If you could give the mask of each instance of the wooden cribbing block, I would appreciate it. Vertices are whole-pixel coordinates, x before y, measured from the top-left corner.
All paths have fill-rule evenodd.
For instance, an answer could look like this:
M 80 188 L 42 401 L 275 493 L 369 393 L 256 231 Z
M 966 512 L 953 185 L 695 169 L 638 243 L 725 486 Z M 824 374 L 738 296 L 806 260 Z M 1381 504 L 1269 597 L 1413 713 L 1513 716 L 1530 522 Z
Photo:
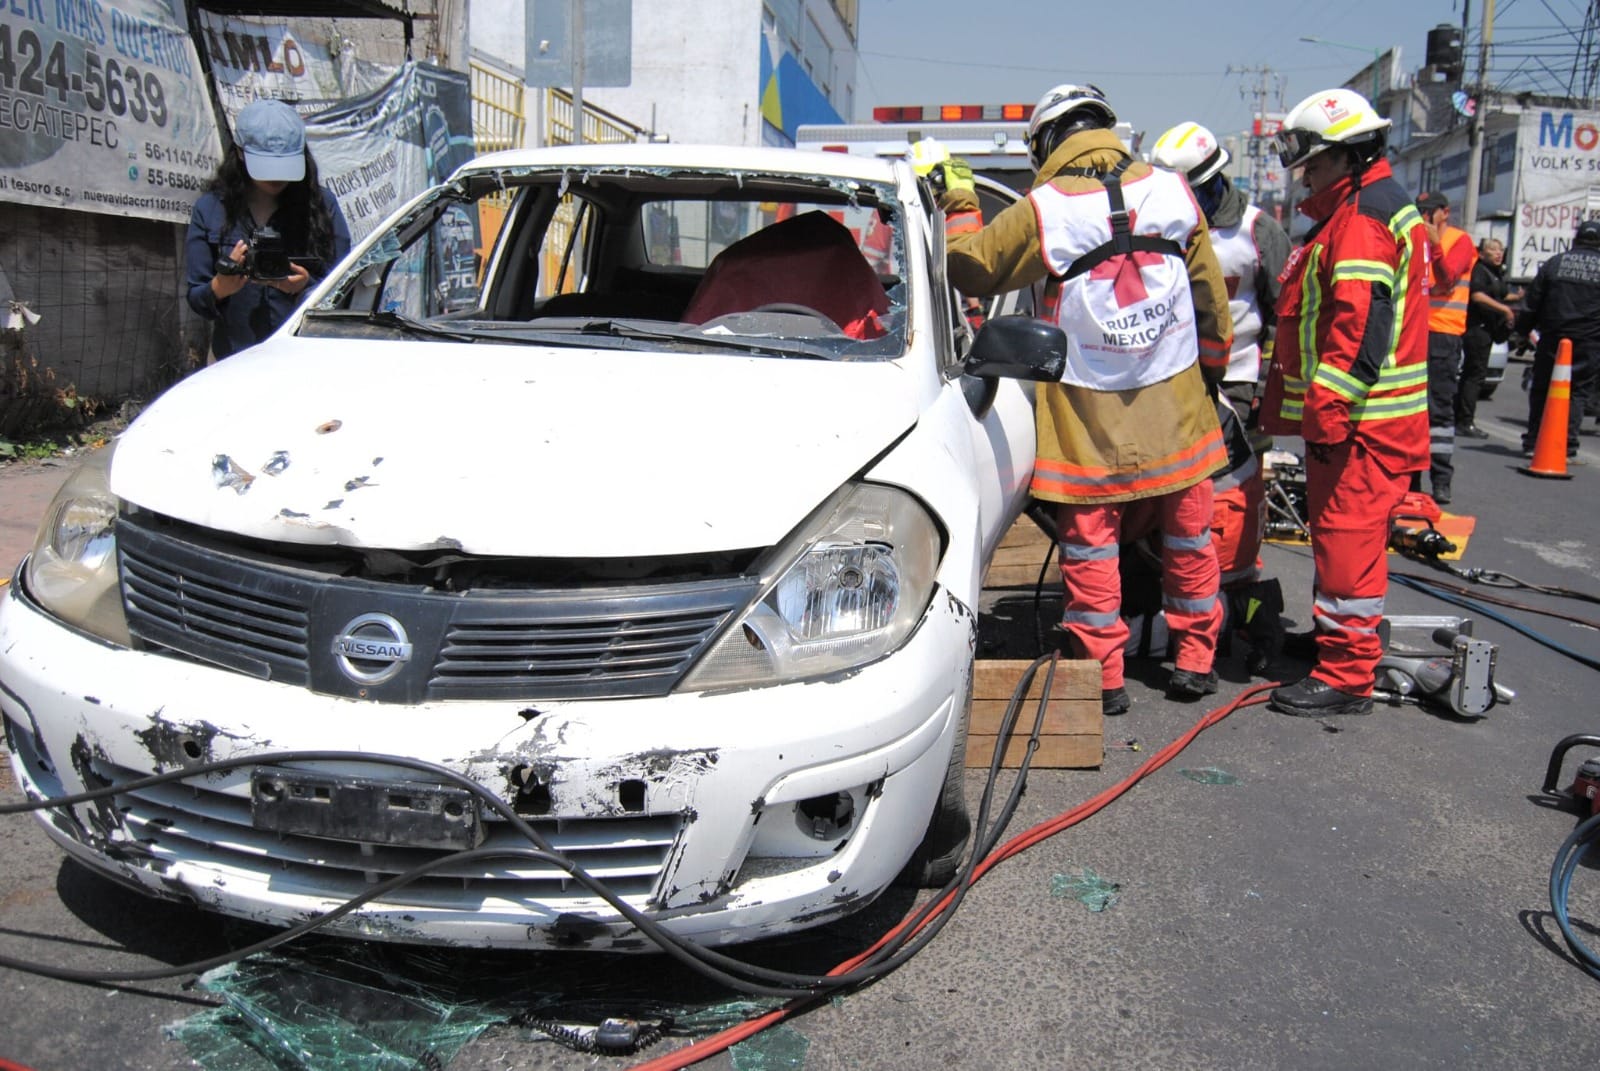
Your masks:
M 1038 768 L 1093 768 L 1103 764 L 1103 722 L 1101 706 L 1101 665 L 1094 660 L 1064 660 L 1058 661 L 1041 732 L 1040 745 L 1031 764 Z M 966 758 L 967 767 L 988 768 L 1007 706 L 1030 660 L 979 659 L 975 664 L 974 690 Z M 1021 706 L 1002 762 L 1006 768 L 1018 768 L 1024 756 L 1046 676 L 1045 666 L 1034 677 L 1028 698 Z
M 1025 514 L 1019 516 L 1003 537 L 991 560 L 982 581 L 985 588 L 1035 587 L 1043 570 L 1047 588 L 1053 579 L 1059 586 L 1059 573 L 1053 563 L 1049 570 L 1044 569 L 1044 563 L 1053 550 L 1051 538 Z

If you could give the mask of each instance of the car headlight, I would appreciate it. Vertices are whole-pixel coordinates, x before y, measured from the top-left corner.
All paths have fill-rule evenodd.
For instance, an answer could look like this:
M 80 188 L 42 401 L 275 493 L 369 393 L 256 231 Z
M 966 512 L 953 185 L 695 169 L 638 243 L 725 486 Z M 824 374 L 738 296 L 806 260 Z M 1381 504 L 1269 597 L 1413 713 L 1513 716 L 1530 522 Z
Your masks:
M 115 442 L 91 455 L 65 482 L 49 507 L 35 539 L 24 578 L 30 595 L 42 606 L 65 623 L 116 643 L 128 646 L 130 640 L 119 589 L 115 536 L 118 501 L 109 491 L 108 474 Z
M 780 548 L 773 560 L 777 563 L 759 598 L 719 640 L 684 681 L 686 690 L 770 684 L 839 672 L 879 659 L 898 648 L 913 632 L 932 596 L 941 548 L 940 532 L 926 509 L 909 493 L 879 484 L 855 484 L 843 490 Z

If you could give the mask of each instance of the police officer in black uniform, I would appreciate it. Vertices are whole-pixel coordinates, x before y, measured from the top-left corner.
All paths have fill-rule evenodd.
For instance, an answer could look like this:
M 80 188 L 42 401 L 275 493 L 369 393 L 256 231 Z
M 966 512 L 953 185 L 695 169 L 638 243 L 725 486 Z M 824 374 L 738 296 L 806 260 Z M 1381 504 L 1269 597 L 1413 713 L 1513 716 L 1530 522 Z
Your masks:
M 1572 378 L 1567 439 L 1567 457 L 1577 454 L 1579 430 L 1588 397 L 1595 388 L 1595 379 L 1600 370 L 1600 220 L 1590 219 L 1578 224 L 1570 249 L 1547 259 L 1527 289 L 1517 315 L 1516 329 L 1522 334 L 1535 329 L 1539 332 L 1529 396 L 1529 423 L 1522 442 L 1524 454 L 1532 454 L 1538 433 L 1559 342 L 1564 339 L 1572 341 Z

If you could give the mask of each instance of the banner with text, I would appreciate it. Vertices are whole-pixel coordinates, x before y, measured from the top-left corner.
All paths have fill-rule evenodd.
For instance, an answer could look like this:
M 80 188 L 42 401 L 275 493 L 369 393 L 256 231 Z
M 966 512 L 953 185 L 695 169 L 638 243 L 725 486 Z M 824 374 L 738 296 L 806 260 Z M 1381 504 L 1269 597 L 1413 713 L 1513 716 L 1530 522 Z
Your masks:
M 407 63 L 393 80 L 376 92 L 342 102 L 307 117 L 308 137 L 323 183 L 338 200 L 356 244 L 390 213 L 476 155 L 472 133 L 470 81 L 466 75 L 426 64 Z M 420 290 L 431 278 L 434 288 L 447 287 L 446 305 L 475 300 L 473 258 L 478 232 L 477 214 L 464 207 L 452 207 L 442 223 L 462 240 L 434 253 L 450 258 L 450 263 L 401 262 L 394 270 Z
M 1538 109 L 1530 108 L 1521 116 L 1519 134 L 1519 189 L 1521 202 L 1536 203 L 1569 197 L 1592 186 L 1600 187 L 1600 111 Z
M 186 223 L 197 192 L 207 184 L 219 160 L 220 142 L 196 50 L 179 10 L 166 0 L 8 0 L 0 5 L 0 198 L 21 203 Z
M 1582 220 L 1600 218 L 1600 187 L 1583 190 L 1569 196 L 1536 203 L 1525 203 L 1518 206 L 1513 250 L 1508 260 L 1512 278 L 1532 278 L 1548 258 L 1569 248 L 1577 225 Z
M 198 13 L 201 38 L 212 70 L 219 100 L 230 125 L 243 106 L 258 98 L 278 99 L 293 103 L 308 101 L 333 101 L 377 91 L 398 73 L 400 67 L 357 60 L 353 47 L 321 40 L 319 35 L 301 28 L 294 20 L 225 16 L 201 9 Z

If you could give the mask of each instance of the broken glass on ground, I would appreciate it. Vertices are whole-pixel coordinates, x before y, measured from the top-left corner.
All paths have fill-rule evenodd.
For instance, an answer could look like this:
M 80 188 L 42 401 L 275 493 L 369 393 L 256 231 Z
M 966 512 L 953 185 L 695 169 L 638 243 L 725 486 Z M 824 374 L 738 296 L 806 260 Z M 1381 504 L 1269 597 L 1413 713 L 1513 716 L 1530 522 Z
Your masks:
M 589 1037 L 608 1018 L 633 1019 L 646 1028 L 658 1025 L 672 1038 L 701 1038 L 745 1022 L 782 1004 L 776 999 L 728 999 L 727 990 L 688 974 L 664 978 L 660 970 L 641 971 L 637 956 L 595 954 L 582 957 L 452 951 L 329 941 L 307 941 L 288 951 L 260 954 L 201 975 L 199 985 L 224 1003 L 165 1028 L 203 1071 L 443 1071 L 466 1046 L 493 1027 L 512 1030 L 530 1043 L 556 1042 L 548 1027 L 570 1039 Z M 747 1071 L 773 1071 L 802 1065 L 806 1040 L 766 1031 L 749 1040 L 734 1065 Z M 661 993 L 679 994 L 677 1001 L 660 1000 Z
M 1077 899 L 1094 912 L 1103 911 L 1116 902 L 1121 884 L 1105 880 L 1088 866 L 1079 873 L 1054 874 L 1051 879 L 1050 892 L 1053 897 Z
M 781 1024 L 764 1030 L 750 1038 L 730 1047 L 729 1051 L 735 1071 L 802 1071 L 810 1040 L 800 1031 L 791 1025 Z
M 481 1001 L 457 1002 L 420 980 L 376 969 L 352 959 L 319 961 L 263 953 L 200 976 L 199 986 L 223 999 L 224 1004 L 166 1028 L 168 1035 L 184 1044 L 195 1062 L 208 1071 L 407 1071 L 444 1068 L 459 1050 L 489 1027 L 506 1020 L 510 1010 Z
M 1214 785 L 1231 785 L 1239 783 L 1239 777 L 1216 767 L 1191 768 L 1180 769 L 1180 774 L 1186 778 L 1201 784 Z

